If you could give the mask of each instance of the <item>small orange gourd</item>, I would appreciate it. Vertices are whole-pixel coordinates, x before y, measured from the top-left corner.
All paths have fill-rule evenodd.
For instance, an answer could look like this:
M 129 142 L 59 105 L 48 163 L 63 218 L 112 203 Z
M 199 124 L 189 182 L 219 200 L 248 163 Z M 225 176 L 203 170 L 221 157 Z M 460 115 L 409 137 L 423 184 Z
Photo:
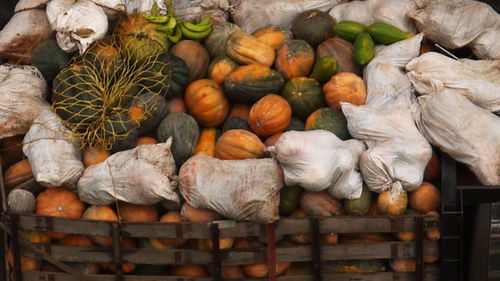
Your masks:
M 192 82 L 185 91 L 184 99 L 187 109 L 190 115 L 194 117 L 198 123 L 205 127 L 216 127 L 223 123 L 229 111 L 229 103 L 223 92 L 222 87 L 212 80 L 208 79 L 203 79 Z

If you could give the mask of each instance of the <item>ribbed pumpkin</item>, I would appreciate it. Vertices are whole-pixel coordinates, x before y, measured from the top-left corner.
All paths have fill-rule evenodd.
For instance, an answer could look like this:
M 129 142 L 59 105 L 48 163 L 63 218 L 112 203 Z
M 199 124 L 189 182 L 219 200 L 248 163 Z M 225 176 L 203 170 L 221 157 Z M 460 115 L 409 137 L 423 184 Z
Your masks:
M 242 30 L 235 24 L 229 22 L 225 22 L 213 25 L 213 29 L 209 36 L 205 39 L 204 44 L 208 51 L 211 57 L 214 58 L 218 56 L 225 55 L 226 51 L 226 43 L 227 39 L 230 35 L 236 31 Z
M 367 214 L 371 206 L 371 199 L 372 195 L 370 190 L 365 186 L 363 186 L 362 194 L 361 194 L 360 198 L 356 199 L 348 200 L 347 199 L 343 201 L 344 205 L 344 208 L 347 214 L 352 215 L 363 215 Z
M 222 87 L 212 80 L 208 79 L 201 79 L 193 82 L 188 86 L 185 92 L 184 98 L 187 109 L 190 115 L 191 115 L 197 120 L 199 124 L 205 127 L 215 127 L 223 123 L 229 111 L 229 103 L 223 92 Z
M 70 234 L 65 237 L 58 242 L 62 245 L 68 246 L 85 247 L 92 247 L 96 245 L 88 236 L 82 235 L 78 235 Z
M 292 109 L 292 115 L 304 120 L 316 110 L 325 106 L 325 102 L 321 86 L 315 79 L 304 77 L 295 77 L 286 83 L 281 94 L 290 105 Z
M 260 139 L 256 135 L 249 131 L 239 129 L 235 129 L 224 132 L 219 138 L 216 144 L 215 153 L 215 157 L 227 160 L 244 159 L 259 158 L 263 156 L 264 152 L 265 146 Z
M 24 159 L 16 163 L 8 168 L 4 175 L 4 183 L 7 188 L 12 188 L 24 183 L 29 180 L 34 178 L 32 170 L 30 163 L 28 159 Z
M 226 54 L 236 62 L 240 64 L 252 64 L 254 63 L 269 67 L 272 66 L 275 59 L 275 54 L 274 49 L 270 46 L 260 41 L 253 36 L 243 31 L 236 31 L 227 38 L 226 47 Z
M 241 118 L 244 120 L 248 120 L 249 113 L 251 108 L 251 106 L 247 104 L 241 104 L 235 103 L 231 105 L 230 113 L 229 113 L 228 117 L 236 117 Z
M 171 53 L 180 58 L 183 59 L 186 64 L 189 71 L 188 81 L 192 81 L 197 80 L 203 78 L 207 70 L 209 63 L 210 58 L 208 53 L 206 49 L 199 43 L 195 41 L 191 40 L 183 40 L 173 45 L 175 46 L 171 49 Z
M 181 222 L 183 221 L 180 212 L 174 211 L 169 211 L 162 216 L 159 221 L 161 222 L 168 223 L 176 223 Z M 183 238 L 158 238 L 159 241 L 165 246 L 169 248 L 174 248 L 179 246 L 185 243 L 187 239 Z
M 201 133 L 197 143 L 193 154 L 196 155 L 200 154 L 205 155 L 211 156 L 213 157 L 215 153 L 215 145 L 216 141 L 220 134 L 219 130 L 215 128 L 205 128 L 201 130 Z
M 86 167 L 100 163 L 105 161 L 111 154 L 109 151 L 100 146 L 96 146 L 94 147 L 85 149 L 83 152 L 83 162 L 85 166 Z
M 251 129 L 248 123 L 245 119 L 237 117 L 231 117 L 227 118 L 222 127 L 222 132 L 224 132 L 235 129 L 239 129 L 251 131 Z
M 52 81 L 60 70 L 64 67 L 69 60 L 71 56 L 60 48 L 55 40 L 49 39 L 37 45 L 33 52 L 31 63 L 34 66 L 39 69 L 47 81 Z
M 36 201 L 35 196 L 30 192 L 26 190 L 20 189 L 13 189 L 9 194 L 7 198 L 7 204 L 9 212 L 18 213 L 34 213 L 35 209 Z
M 257 64 L 249 64 L 251 65 L 242 66 L 227 76 L 224 82 L 224 92 L 232 101 L 246 104 L 253 103 L 270 93 L 280 93 L 285 83 L 284 79 L 280 73 L 265 66 Z
M 118 217 L 116 213 L 110 207 L 106 206 L 90 206 L 84 211 L 82 218 L 89 220 L 110 221 L 118 221 Z M 91 236 L 92 240 L 101 246 L 111 246 L 113 243 L 113 238 L 108 236 L 94 235 L 96 236 Z
M 144 137 L 139 137 L 136 141 L 135 146 L 150 144 L 157 144 L 158 142 L 155 138 L 147 136 L 142 136 Z
M 380 193 L 377 199 L 378 208 L 382 214 L 391 215 L 400 215 L 404 214 L 407 209 L 408 201 L 408 196 L 405 191 L 401 190 L 402 191 L 385 191 Z
M 145 92 L 138 96 L 132 103 L 132 105 L 129 109 L 129 116 L 131 120 L 136 121 L 139 126 L 138 131 L 141 135 L 149 133 L 158 127 L 158 125 L 161 121 L 168 114 L 168 110 L 167 103 L 164 97 L 159 96 L 152 93 Z M 169 91 L 171 90 L 169 87 Z
M 175 97 L 167 101 L 167 105 L 169 113 L 177 113 L 181 112 L 182 113 L 186 113 L 186 110 L 183 98 L 181 97 Z
M 227 75 L 236 70 L 240 66 L 230 58 L 226 56 L 219 56 L 210 62 L 207 75 L 210 79 L 214 81 L 218 84 L 222 84 L 224 81 Z
M 250 111 L 248 122 L 252 130 L 259 136 L 266 137 L 285 130 L 288 126 L 291 120 L 292 110 L 289 104 L 285 99 L 278 95 L 270 94 L 261 99 L 253 105 Z
M 342 111 L 329 108 L 320 108 L 312 113 L 307 119 L 305 125 L 305 130 L 327 130 L 335 134 L 338 138 L 342 140 L 346 140 L 350 138 L 349 132 L 347 126 L 347 121 Z
M 187 65 L 185 61 L 181 58 L 172 54 L 173 53 L 168 53 L 161 56 L 160 58 L 164 61 L 168 62 L 170 71 L 172 75 L 169 82 L 169 87 L 168 94 L 164 97 L 169 98 L 179 96 L 183 93 L 186 87 L 189 82 L 190 74 L 190 70 Z
M 353 44 L 348 41 L 338 38 L 329 38 L 318 46 L 316 50 L 316 60 L 326 56 L 332 57 L 336 59 L 338 63 L 338 72 L 352 72 L 358 75 L 362 75 L 362 68 L 354 63 L 352 59 L 353 51 Z
M 327 103 L 331 108 L 339 110 L 341 109 L 340 102 L 347 102 L 356 105 L 363 105 L 365 102 L 367 94 L 366 84 L 362 78 L 353 73 L 347 72 L 342 72 L 332 76 L 330 80 L 323 86 L 323 90 L 325 97 Z
M 264 143 L 266 146 L 267 147 L 272 146 L 276 143 L 283 133 L 284 132 L 281 132 L 274 134 L 267 138 L 266 139 L 264 142 Z
M 39 270 L 41 266 L 42 260 L 29 257 L 25 256 L 21 256 L 21 271 L 34 271 Z M 9 250 L 7 257 L 8 262 L 11 268 L 14 268 L 14 257 L 13 252 Z
M 208 273 L 204 267 L 199 265 L 182 265 L 180 266 L 176 266 L 172 268 L 171 273 L 170 275 L 174 276 L 195 277 L 207 277 Z
M 294 38 L 306 40 L 310 44 L 315 47 L 327 39 L 334 36 L 334 32 L 332 27 L 335 22 L 331 16 L 326 12 L 319 10 L 315 9 L 313 10 L 308 10 L 296 15 L 292 22 L 292 31 Z
M 417 189 L 410 194 L 410 207 L 417 211 L 421 214 L 425 214 L 431 211 L 437 211 L 440 206 L 441 199 L 439 190 L 433 185 L 424 181 Z
M 253 32 L 252 35 L 260 41 L 270 46 L 276 50 L 278 49 L 289 40 L 293 38 L 291 31 L 284 28 L 285 27 L 274 25 L 263 27 Z
M 181 210 L 181 215 L 183 220 L 197 223 L 210 221 L 219 220 L 223 218 L 222 215 L 221 215 L 214 211 L 209 209 L 197 208 L 194 207 L 187 203 L 183 203 Z
M 302 40 L 290 40 L 278 49 L 276 58 L 275 65 L 276 70 L 280 72 L 284 77 L 284 78 L 288 80 L 295 77 L 308 76 L 313 68 L 314 62 L 314 50 L 306 41 Z
M 158 219 L 158 212 L 155 206 L 146 206 L 138 205 L 120 201 L 118 204 L 118 212 L 121 219 L 125 221 L 136 222 L 156 222 Z
M 39 215 L 68 218 L 81 218 L 85 207 L 84 203 L 79 199 L 77 194 L 64 188 L 55 187 L 53 188 L 48 188 L 37 196 L 36 201 L 36 214 Z M 62 239 L 67 233 L 51 232 L 46 233 L 53 238 Z
M 318 192 L 313 192 L 307 191 L 303 192 L 300 198 L 300 205 L 306 214 L 310 216 L 318 216 L 327 217 L 337 215 L 343 215 L 344 211 L 340 202 L 336 199 L 332 197 L 324 191 Z

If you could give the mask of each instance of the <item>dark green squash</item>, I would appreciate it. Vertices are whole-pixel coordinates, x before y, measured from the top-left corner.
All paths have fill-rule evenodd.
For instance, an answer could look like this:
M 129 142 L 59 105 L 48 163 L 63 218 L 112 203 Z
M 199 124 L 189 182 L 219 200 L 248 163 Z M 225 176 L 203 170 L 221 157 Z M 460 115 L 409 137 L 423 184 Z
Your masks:
M 59 71 L 64 67 L 71 57 L 70 54 L 68 54 L 61 49 L 59 47 L 56 41 L 52 39 L 50 39 L 39 44 L 34 50 L 31 63 L 34 66 L 39 69 L 47 81 L 52 81 L 56 76 Z
M 321 85 L 314 79 L 305 77 L 295 77 L 286 83 L 282 91 L 282 97 L 287 100 L 291 107 L 293 116 L 300 118 L 302 120 L 306 120 L 308 116 L 316 110 L 325 106 L 325 101 Z
M 246 130 L 251 131 L 251 129 L 247 121 L 242 118 L 236 117 L 230 117 L 226 119 L 222 127 L 222 132 L 223 132 L 234 129 L 242 129 Z
M 288 216 L 292 214 L 295 210 L 299 208 L 299 203 L 300 197 L 303 191 L 302 187 L 298 186 L 285 186 L 280 192 L 279 214 L 283 216 Z
M 307 41 L 311 46 L 315 47 L 327 39 L 334 36 L 333 26 L 334 22 L 333 18 L 326 12 L 318 10 L 309 10 L 301 13 L 295 16 L 292 23 L 292 32 L 295 39 L 301 39 Z
M 314 49 L 305 41 L 296 39 L 294 40 L 290 40 L 284 44 L 279 50 L 278 48 L 275 63 L 275 69 L 283 75 L 285 79 L 289 80 L 295 77 L 301 77 L 308 76 L 313 68 L 315 55 Z
M 322 264 L 322 268 L 325 273 L 374 273 L 386 271 L 385 270 L 384 260 L 340 260 L 338 261 L 329 261 Z
M 118 112 L 113 114 L 106 119 L 104 123 L 104 138 L 108 140 L 114 140 L 112 143 L 111 152 L 113 153 L 129 149 L 134 147 L 136 141 L 139 135 L 138 129 L 138 125 L 135 121 L 131 119 L 129 113 L 123 112 Z M 116 136 L 120 136 L 119 138 Z
M 361 198 L 349 200 L 344 200 L 344 208 L 347 214 L 352 215 L 366 215 L 368 212 L 371 206 L 371 202 L 372 194 L 370 190 L 365 186 L 363 186 L 362 193 L 360 197 Z
M 226 40 L 233 32 L 241 30 L 237 25 L 229 22 L 223 22 L 225 23 L 220 23 L 213 25 L 213 30 L 204 42 L 204 45 L 208 51 L 211 57 L 214 58 L 218 56 L 225 55 L 225 46 Z
M 303 131 L 305 130 L 305 126 L 304 122 L 297 118 L 294 117 L 293 116 L 289 125 L 285 130 L 285 131 L 289 131 L 293 130 L 298 131 Z
M 182 94 L 187 86 L 189 81 L 189 69 L 185 61 L 181 58 L 174 55 L 170 53 L 166 53 L 159 58 L 163 60 L 169 64 L 169 69 L 171 72 L 171 77 L 169 83 L 169 89 L 167 95 L 166 93 L 166 98 L 169 99 Z
M 172 146 L 171 148 L 175 162 L 178 168 L 190 157 L 192 156 L 199 137 L 199 128 L 194 118 L 187 114 L 179 112 L 180 113 L 171 113 L 161 122 L 157 130 L 157 137 L 160 142 L 165 142 L 171 135 L 173 138 Z
M 328 107 L 324 107 L 326 108 L 321 108 L 315 111 L 307 118 L 305 126 L 305 130 L 327 130 L 335 134 L 338 138 L 342 140 L 346 140 L 351 138 L 347 126 L 347 121 L 342 111 L 340 110 L 335 110 Z
M 145 92 L 139 96 L 134 99 L 132 106 L 141 109 L 142 112 L 144 112 L 142 118 L 140 118 L 139 129 L 138 134 L 142 135 L 151 131 L 158 127 L 158 124 L 165 118 L 168 113 L 168 107 L 165 98 L 160 96 L 154 95 L 148 92 Z
M 283 76 L 280 73 L 265 66 L 257 64 L 252 64 L 248 65 L 242 66 L 227 76 L 224 82 L 224 92 L 233 102 L 246 103 L 248 104 L 253 103 L 270 93 L 280 93 L 285 83 Z
M 333 57 L 329 56 L 325 56 L 318 59 L 317 59 L 314 65 L 313 70 L 309 77 L 315 79 L 320 83 L 323 84 L 329 81 L 332 76 L 337 73 L 338 69 L 338 64 L 337 60 Z

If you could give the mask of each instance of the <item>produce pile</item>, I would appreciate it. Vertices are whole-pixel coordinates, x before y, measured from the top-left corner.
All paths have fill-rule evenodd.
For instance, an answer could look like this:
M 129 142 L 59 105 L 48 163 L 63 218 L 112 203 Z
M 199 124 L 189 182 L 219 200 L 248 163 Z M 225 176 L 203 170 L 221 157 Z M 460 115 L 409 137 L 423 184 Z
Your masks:
M 256 1 L 243 1 L 230 13 L 222 7 L 181 7 L 178 1 L 146 1 L 136 6 L 133 1 L 52 1 L 39 4 L 20 1 L 14 17 L 0 33 L 0 57 L 9 62 L 0 66 L 0 150 L 9 211 L 59 217 L 114 221 L 155 222 L 207 222 L 224 219 L 270 223 L 282 217 L 334 216 L 345 215 L 362 216 L 420 214 L 438 217 L 440 168 L 438 156 L 442 152 L 467 165 L 483 185 L 500 186 L 500 17 L 490 6 L 475 1 L 413 0 L 324 1 L 322 7 L 311 7 L 313 1 L 289 1 L 289 10 L 271 20 L 264 9 L 278 9 L 272 5 L 255 7 Z M 416 260 L 394 259 L 388 265 L 384 260 L 328 262 L 326 269 L 332 272 L 380 272 L 389 267 L 398 272 L 415 271 Z M 74 246 L 112 246 L 112 237 L 92 237 L 21 230 L 21 237 L 33 243 L 57 243 Z M 211 241 L 200 239 L 162 238 L 122 239 L 122 248 L 183 248 L 212 249 Z M 330 234 L 322 236 L 322 244 L 416 240 L 413 232 L 395 233 Z M 26 19 L 41 30 L 33 33 L 34 49 L 19 47 L 15 52 L 4 46 L 13 38 L 12 25 Z M 267 265 L 224 266 L 223 278 L 266 277 Z M 185 265 L 168 268 L 168 274 L 180 276 L 209 276 L 209 268 Z M 263 240 L 223 238 L 220 248 L 253 248 L 264 244 Z M 277 274 L 296 275 L 312 272 L 309 264 L 277 263 Z M 135 274 L 165 274 L 166 268 L 123 263 L 122 271 Z M 88 273 L 116 271 L 114 264 L 74 264 L 75 269 Z M 311 235 L 280 237 L 279 245 L 311 244 Z M 441 50 L 465 47 L 471 51 L 470 59 L 456 59 Z M 39 270 L 42 261 L 23 256 L 23 270 Z M 462 11 L 489 13 L 485 20 L 473 22 Z M 427 230 L 426 239 L 439 240 L 439 229 Z M 196 18 L 189 18 L 184 11 L 197 8 Z M 423 257 L 426 263 L 436 263 L 438 256 Z M 254 9 L 256 15 L 248 16 L 248 9 Z

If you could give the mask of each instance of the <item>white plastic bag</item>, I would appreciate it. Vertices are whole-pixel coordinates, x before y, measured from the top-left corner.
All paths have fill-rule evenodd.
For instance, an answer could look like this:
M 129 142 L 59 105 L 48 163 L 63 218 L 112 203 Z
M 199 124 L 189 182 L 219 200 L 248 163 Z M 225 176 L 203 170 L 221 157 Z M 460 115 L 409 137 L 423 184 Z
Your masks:
M 420 49 L 420 45 L 423 38 L 423 34 L 418 34 L 413 37 L 384 47 L 377 47 L 377 51 L 374 58 L 365 68 L 363 77 L 367 85 L 367 98 L 365 104 L 373 108 L 387 108 L 394 107 L 409 106 L 415 102 L 415 97 L 413 88 L 407 77 L 404 69 L 407 63 L 414 58 L 418 57 Z
M 33 123 L 23 141 L 23 152 L 27 156 L 33 171 L 33 174 L 37 182 L 46 187 L 63 187 L 74 188 L 84 169 L 81 159 L 81 152 L 78 148 L 77 144 L 72 137 L 72 132 L 63 126 L 60 118 L 56 114 L 49 110 L 45 110 Z
M 83 175 L 78 182 L 78 193 L 81 200 L 90 204 L 99 205 L 106 205 L 114 202 L 118 200 L 134 204 L 143 205 L 152 205 L 157 203 L 164 199 L 179 205 L 179 198 L 175 192 L 176 182 L 173 181 L 175 177 L 176 169 L 175 163 L 170 149 L 172 141 L 170 137 L 165 143 L 142 145 L 132 149 L 116 153 L 112 155 L 103 162 L 86 168 Z
M 405 31 L 414 32 L 416 31 L 415 26 L 412 20 L 406 16 L 406 12 L 412 9 L 413 4 L 412 0 L 368 0 L 364 1 L 354 1 L 333 7 L 329 13 L 333 17 L 336 22 L 345 21 L 354 21 L 368 25 L 378 22 L 380 22 L 393 25 Z
M 308 191 L 321 191 L 327 189 L 330 194 L 339 199 L 356 199 L 360 197 L 362 190 L 362 178 L 358 171 L 358 163 L 361 153 L 366 149 L 364 144 L 360 141 L 356 140 L 352 140 L 342 141 L 334 134 L 328 131 L 322 130 L 313 130 L 311 131 L 293 131 L 285 132 L 278 140 L 275 145 L 267 148 L 266 150 L 272 153 L 280 163 L 283 169 L 284 173 L 285 184 L 289 186 L 299 185 Z
M 275 0 L 271 1 L 267 0 L 240 0 L 235 3 L 231 10 L 231 14 L 233 21 L 245 31 L 251 33 L 260 28 L 271 25 L 279 25 L 289 29 L 291 28 L 291 24 L 295 16 L 300 13 L 309 10 L 315 9 L 327 12 L 335 5 L 346 2 L 345 0 Z
M 471 44 L 471 46 L 477 56 L 482 59 L 500 59 L 500 40 L 497 38 L 500 34 L 500 15 L 487 4 L 478 1 L 466 0 L 412 0 L 416 4 L 412 9 L 408 11 L 407 15 L 415 20 L 418 30 L 424 33 L 426 37 L 446 48 L 455 49 Z
M 32 66 L 17 66 L 5 64 L 0 66 L 0 139 L 21 134 L 25 134 L 29 129 L 33 122 L 44 109 L 50 110 L 50 106 L 45 100 L 47 92 L 47 83 L 38 69 Z
M 435 52 L 429 52 L 413 60 L 406 66 L 408 77 L 418 93 L 424 95 L 431 95 L 447 89 L 454 93 L 463 95 L 479 106 L 493 112 L 500 112 L 500 60 L 495 61 L 483 60 L 475 60 L 465 59 L 455 60 Z
M 187 160 L 182 166 L 179 172 L 180 191 L 187 203 L 197 208 L 207 208 L 215 211 L 225 217 L 237 220 L 246 220 L 264 223 L 270 223 L 279 219 L 278 211 L 279 205 L 279 191 L 284 186 L 283 179 L 283 172 L 277 161 L 272 159 L 221 160 L 204 155 L 196 155 Z
M 403 189 L 411 192 L 421 185 L 425 168 L 432 155 L 431 146 L 418 130 L 408 107 L 384 109 L 373 108 L 368 106 L 357 106 L 347 103 L 341 103 L 342 109 L 347 119 L 349 132 L 353 137 L 364 141 L 369 149 L 361 155 L 360 164 L 360 169 L 364 180 L 370 190 L 378 192 Z
M 456 160 L 467 165 L 484 185 L 500 185 L 500 118 L 489 112 L 475 105 L 462 95 L 457 95 L 447 88 L 434 95 L 422 96 L 418 98 L 419 105 L 412 108 L 419 129 L 432 144 L 437 146 Z

